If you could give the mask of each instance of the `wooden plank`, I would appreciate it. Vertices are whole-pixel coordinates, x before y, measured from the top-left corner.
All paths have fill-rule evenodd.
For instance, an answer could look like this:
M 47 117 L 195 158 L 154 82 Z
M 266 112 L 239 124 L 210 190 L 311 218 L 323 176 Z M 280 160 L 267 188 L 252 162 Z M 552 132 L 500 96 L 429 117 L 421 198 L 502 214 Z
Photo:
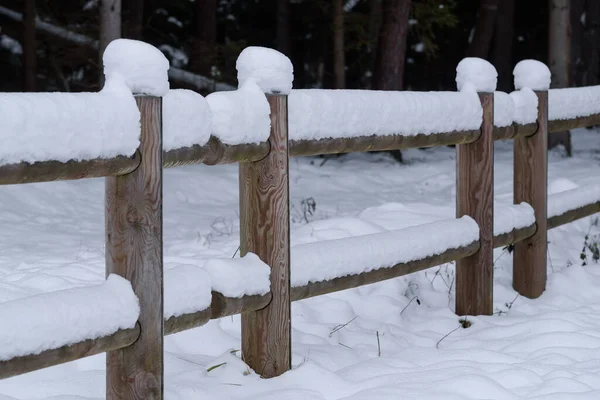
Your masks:
M 493 244 L 494 248 L 504 247 L 521 241 L 532 236 L 535 232 L 537 228 L 535 223 L 527 227 L 517 229 L 513 229 L 512 231 L 502 234 L 493 237 Z
M 548 133 L 548 91 L 537 91 L 538 103 L 538 130 L 535 135 L 528 137 L 516 137 L 514 144 L 514 203 L 527 202 L 533 207 L 536 219 L 537 229 L 535 234 L 523 241 L 516 243 L 513 259 L 513 287 L 522 295 L 529 298 L 538 298 L 545 289 L 547 274 L 546 268 L 547 258 L 547 155 Z
M 456 209 L 457 217 L 468 215 L 478 223 L 480 231 L 480 246 L 479 251 L 469 257 L 458 260 L 456 264 L 456 314 L 461 315 L 491 315 L 493 310 L 493 180 L 493 164 L 494 158 L 493 143 L 494 98 L 492 93 L 480 93 L 480 98 L 483 109 L 483 117 L 480 137 L 477 141 L 467 144 L 457 145 L 457 169 L 456 173 L 457 183 L 456 198 L 457 204 Z
M 290 141 L 289 148 L 290 156 L 308 156 L 324 154 L 331 154 L 357 152 L 396 150 L 410 148 L 419 148 L 452 145 L 463 143 L 468 143 L 476 140 L 479 135 L 479 130 L 413 135 L 397 135 L 375 136 L 376 135 L 342 138 L 334 138 L 315 140 L 298 140 Z
M 547 230 L 552 229 L 557 227 L 597 213 L 600 213 L 600 202 L 596 202 L 567 212 L 557 216 L 549 217 L 547 223 Z
M 269 142 L 254 144 L 226 145 L 221 142 L 218 138 L 211 136 L 209 142 L 202 146 L 198 145 L 167 151 L 163 155 L 163 167 L 168 168 L 185 165 L 198 164 L 203 163 L 207 165 L 227 164 L 239 162 L 258 161 L 264 158 L 270 152 L 270 146 Z
M 559 132 L 574 129 L 593 126 L 600 125 L 600 113 L 596 114 L 593 114 L 589 116 L 570 119 L 564 120 L 556 120 L 548 121 L 548 133 Z
M 242 317 L 242 352 L 245 362 L 257 373 L 266 378 L 280 375 L 291 368 L 290 285 L 289 194 L 287 96 L 277 95 L 267 95 L 271 110 L 271 132 L 270 136 L 271 150 L 262 161 L 240 163 L 240 225 L 241 235 L 240 250 L 242 257 L 249 252 L 257 254 L 271 269 L 271 282 L 272 300 L 263 310 L 244 313 Z
M 272 299 L 272 294 L 270 292 L 264 295 L 245 296 L 240 298 L 225 297 L 220 293 L 212 291 L 211 314 L 211 319 L 215 319 L 247 312 L 260 310 L 269 305 Z
M 106 178 L 106 273 L 116 273 L 129 280 L 140 302 L 140 323 L 142 331 L 140 338 L 130 347 L 107 353 L 107 400 L 163 399 L 163 279 L 162 210 L 162 97 L 137 97 L 137 101 L 141 114 L 141 163 L 135 171 L 124 176 Z
M 193 313 L 185 314 L 168 318 L 165 322 L 164 331 L 166 336 L 172 334 L 204 325 L 211 319 L 215 319 L 238 314 L 251 311 L 257 311 L 267 306 L 271 300 L 271 293 L 261 296 L 246 296 L 238 298 L 233 298 L 224 296 L 220 293 L 212 291 L 212 303 L 209 308 Z
M 20 184 L 79 179 L 122 175 L 134 171 L 138 166 L 141 159 L 138 152 L 133 157 L 125 157 L 121 156 L 109 159 L 97 159 L 82 161 L 76 161 L 72 160 L 67 162 L 51 161 L 28 163 L 9 164 L 0 166 L 0 185 Z
M 0 379 L 4 379 L 49 367 L 114 350 L 120 349 L 129 346 L 137 340 L 140 335 L 140 327 L 138 323 L 134 328 L 121 330 L 111 335 L 94 339 L 87 340 L 70 345 L 44 351 L 38 354 L 17 357 L 4 361 L 0 361 Z

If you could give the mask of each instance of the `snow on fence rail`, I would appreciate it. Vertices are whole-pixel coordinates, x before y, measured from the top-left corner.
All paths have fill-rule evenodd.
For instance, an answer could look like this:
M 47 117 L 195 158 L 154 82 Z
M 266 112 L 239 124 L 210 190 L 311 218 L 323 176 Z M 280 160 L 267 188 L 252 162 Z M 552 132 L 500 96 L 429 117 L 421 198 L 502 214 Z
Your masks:
M 85 304 L 50 309 L 44 319 L 33 317 L 30 323 L 40 327 L 18 337 L 27 344 L 9 348 L 15 335 L 0 333 L 0 379 L 107 351 L 107 397 L 137 399 L 162 399 L 163 336 L 203 325 L 210 319 L 242 313 L 242 352 L 248 365 L 266 377 L 277 376 L 290 368 L 290 302 L 397 277 L 451 261 L 457 261 L 456 314 L 492 314 L 492 249 L 514 244 L 514 288 L 526 297 L 536 298 L 545 289 L 547 230 L 600 211 L 600 187 L 576 188 L 547 196 L 547 132 L 600 123 L 600 89 L 587 88 L 548 92 L 549 71 L 542 63 L 526 60 L 515 66 L 515 93 L 495 92 L 496 72 L 492 65 L 480 59 L 464 59 L 457 68 L 458 93 L 433 93 L 305 90 L 291 90 L 293 72 L 288 58 L 270 49 L 244 49 L 238 62 L 240 90 L 206 97 L 187 90 L 168 90 L 166 59 L 154 48 L 138 42 L 121 40 L 111 43 L 105 55 L 106 87 L 98 94 L 0 95 L 0 136 L 8 145 L 0 149 L 0 185 L 106 176 L 106 271 L 127 278 L 132 288 L 119 291 L 128 301 L 127 321 L 115 319 L 108 326 L 76 317 L 93 318 L 94 308 Z M 434 146 L 457 144 L 457 219 L 377 234 L 298 246 L 290 250 L 288 161 L 290 156 Z M 240 162 L 240 199 L 241 259 L 209 261 L 203 268 L 181 266 L 164 272 L 162 258 L 162 168 L 202 162 L 208 164 Z M 493 189 L 493 140 L 515 138 L 515 205 L 494 210 Z M 63 301 L 71 297 L 109 290 L 119 278 L 113 277 L 98 288 L 85 288 L 26 299 L 23 304 L 0 304 L 0 315 L 5 321 L 20 317 L 14 313 L 27 302 Z M 55 324 L 63 320 L 86 327 L 63 337 Z M 579 104 L 579 95 L 589 99 L 578 106 L 549 113 L 548 102 Z M 46 338 L 30 332 L 54 332 Z

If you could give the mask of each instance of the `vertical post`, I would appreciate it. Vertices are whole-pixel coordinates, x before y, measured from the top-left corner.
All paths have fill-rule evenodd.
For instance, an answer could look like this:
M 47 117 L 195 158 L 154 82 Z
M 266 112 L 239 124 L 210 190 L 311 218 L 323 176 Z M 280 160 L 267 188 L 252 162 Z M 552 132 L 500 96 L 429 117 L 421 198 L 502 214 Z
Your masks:
M 547 158 L 548 136 L 548 91 L 535 91 L 538 99 L 538 128 L 535 134 L 529 137 L 516 137 L 514 143 L 514 203 L 528 202 L 534 210 L 537 229 L 534 235 L 515 244 L 513 259 L 513 288 L 522 295 L 529 298 L 538 298 L 545 289 L 547 274 Z
M 289 219 L 288 130 L 287 95 L 267 95 L 271 111 L 270 152 L 264 159 L 257 162 L 248 162 L 240 163 L 239 177 L 240 183 L 240 226 L 241 232 L 240 253 L 243 257 L 248 251 L 256 254 L 271 267 L 271 282 L 272 302 L 262 310 L 242 314 L 242 352 L 245 362 L 257 373 L 266 378 L 278 376 L 291 368 L 290 273 L 290 242 L 289 237 L 290 223 Z
M 480 247 L 476 254 L 456 261 L 456 314 L 461 315 L 491 315 L 493 310 L 493 164 L 494 160 L 493 145 L 494 97 L 493 93 L 479 93 L 483 111 L 483 116 L 480 136 L 475 142 L 457 145 L 457 199 L 456 212 L 458 218 L 467 215 L 473 218 L 479 226 L 480 234 Z
M 116 273 L 129 280 L 140 302 L 140 314 L 141 336 L 133 345 L 107 354 L 107 400 L 163 400 L 163 270 L 162 225 L 162 97 L 136 97 L 141 116 L 141 165 L 129 175 L 106 178 L 105 210 L 106 226 L 106 273 Z

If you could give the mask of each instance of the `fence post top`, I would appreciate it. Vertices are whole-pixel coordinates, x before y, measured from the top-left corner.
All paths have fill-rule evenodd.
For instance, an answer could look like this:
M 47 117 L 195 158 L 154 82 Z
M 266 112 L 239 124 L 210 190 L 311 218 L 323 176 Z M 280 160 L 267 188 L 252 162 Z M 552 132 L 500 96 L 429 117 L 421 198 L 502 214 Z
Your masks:
M 130 89 L 133 94 L 144 94 L 154 96 L 164 96 L 169 90 L 168 72 L 169 62 L 162 52 L 153 46 L 144 42 L 126 39 L 116 39 L 107 46 L 103 55 L 104 72 L 106 80 L 105 89 L 113 90 L 124 85 Z
M 551 73 L 547 65 L 539 61 L 531 59 L 523 60 L 517 63 L 513 71 L 515 88 L 519 90 L 523 88 L 529 88 L 533 90 L 544 91 L 549 90 L 551 79 Z
M 293 76 L 293 66 L 289 58 L 283 54 L 273 49 L 262 47 L 252 46 L 244 49 L 240 54 L 236 62 L 237 75 L 239 87 L 242 87 L 247 81 L 252 80 L 262 89 L 265 94 L 289 94 L 292 88 Z
M 498 74 L 494 66 L 489 62 L 481 58 L 469 57 L 460 61 L 456 69 L 457 74 L 456 77 L 457 89 L 460 91 L 471 88 L 478 92 L 493 92 L 496 90 Z

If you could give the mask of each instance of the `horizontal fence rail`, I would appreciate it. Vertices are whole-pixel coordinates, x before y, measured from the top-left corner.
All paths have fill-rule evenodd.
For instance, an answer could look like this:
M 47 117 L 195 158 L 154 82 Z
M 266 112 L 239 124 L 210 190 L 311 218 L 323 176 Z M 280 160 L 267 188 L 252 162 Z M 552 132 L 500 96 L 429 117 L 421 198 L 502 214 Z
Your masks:
M 454 145 L 474 142 L 479 136 L 480 130 L 413 135 L 366 136 L 354 138 L 337 138 L 314 140 L 291 140 L 289 144 L 289 153 L 291 157 L 373 151 L 386 151 Z M 139 152 L 131 157 L 120 156 L 113 158 L 63 162 L 53 161 L 0 165 L 0 185 L 34 183 L 125 175 L 133 171 L 139 166 L 140 161 Z M 212 136 L 206 145 L 197 145 L 163 152 L 163 167 L 168 168 L 196 164 L 215 165 L 257 161 L 263 159 L 270 151 L 270 142 L 255 144 L 225 145 L 217 138 Z M 522 125 L 514 124 L 507 127 L 494 127 L 493 134 L 495 140 L 508 140 L 520 136 L 531 136 L 537 131 L 537 124 L 528 124 Z M 572 129 L 600 124 L 600 114 L 592 116 L 560 121 L 549 121 L 549 132 L 559 132 L 568 129 Z M 590 120 L 593 124 L 587 125 Z

